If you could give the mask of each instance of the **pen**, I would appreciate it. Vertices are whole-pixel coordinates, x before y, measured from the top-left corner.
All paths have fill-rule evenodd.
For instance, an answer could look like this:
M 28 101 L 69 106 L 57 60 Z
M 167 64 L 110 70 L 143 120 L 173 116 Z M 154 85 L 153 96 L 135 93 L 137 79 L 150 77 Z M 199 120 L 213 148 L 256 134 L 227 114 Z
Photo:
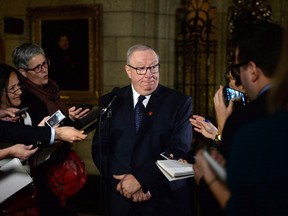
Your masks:
M 164 158 L 168 160 L 171 160 L 171 158 L 170 158 L 166 156 L 165 157 L 165 152 L 163 152 L 159 154 Z

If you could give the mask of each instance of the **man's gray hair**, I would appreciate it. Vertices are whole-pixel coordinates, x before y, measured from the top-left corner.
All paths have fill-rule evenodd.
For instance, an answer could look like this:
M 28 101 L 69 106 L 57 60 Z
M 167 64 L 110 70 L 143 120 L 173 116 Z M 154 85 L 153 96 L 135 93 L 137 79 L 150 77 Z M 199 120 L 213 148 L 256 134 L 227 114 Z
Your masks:
M 127 57 L 126 62 L 128 64 L 130 64 L 131 57 L 134 52 L 137 51 L 143 51 L 150 50 L 154 51 L 157 56 L 158 63 L 159 61 L 159 56 L 157 52 L 151 47 L 149 45 L 137 44 L 135 45 L 134 45 L 128 49 L 127 53 Z

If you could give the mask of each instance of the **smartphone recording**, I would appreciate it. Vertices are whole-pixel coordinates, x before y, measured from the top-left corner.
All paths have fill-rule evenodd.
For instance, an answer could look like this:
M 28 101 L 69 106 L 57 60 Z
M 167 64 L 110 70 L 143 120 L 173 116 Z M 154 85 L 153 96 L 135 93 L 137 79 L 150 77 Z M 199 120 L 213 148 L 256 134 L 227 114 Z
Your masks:
M 61 122 L 65 117 L 65 115 L 59 110 L 55 112 L 46 122 L 46 124 L 50 126 L 51 128 L 61 123 Z
M 228 87 L 224 87 L 223 91 L 224 95 L 225 102 L 228 107 L 228 105 L 230 100 L 234 99 L 234 103 L 235 102 L 244 106 L 247 104 L 247 100 L 246 95 L 242 92 Z

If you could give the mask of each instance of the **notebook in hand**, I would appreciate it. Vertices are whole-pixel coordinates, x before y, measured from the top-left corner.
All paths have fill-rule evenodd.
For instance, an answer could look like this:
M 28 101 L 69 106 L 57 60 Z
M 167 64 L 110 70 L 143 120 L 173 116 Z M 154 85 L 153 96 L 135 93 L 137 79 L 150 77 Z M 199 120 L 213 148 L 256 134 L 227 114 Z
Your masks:
M 157 160 L 156 163 L 159 168 L 162 172 L 170 181 L 180 179 L 192 177 L 194 176 L 194 171 L 192 165 L 192 164 L 185 163 L 175 160 Z M 167 175 L 168 173 L 168 177 Z

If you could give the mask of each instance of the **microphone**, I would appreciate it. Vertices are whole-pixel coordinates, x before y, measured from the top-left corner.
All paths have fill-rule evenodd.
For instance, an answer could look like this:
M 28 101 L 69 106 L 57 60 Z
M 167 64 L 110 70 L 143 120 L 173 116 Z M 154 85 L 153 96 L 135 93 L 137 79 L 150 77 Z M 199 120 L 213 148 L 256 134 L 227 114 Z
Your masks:
M 99 108 L 91 111 L 85 116 L 77 121 L 78 125 L 74 127 L 77 129 L 83 129 L 86 131 L 84 132 L 89 132 L 89 131 L 94 129 L 95 128 L 94 124 L 97 122 L 98 118 L 103 116 L 108 110 L 111 106 L 113 102 L 117 97 L 120 89 L 119 87 L 115 87 L 112 91 L 112 95 L 110 98 L 113 96 L 112 100 L 110 101 L 106 107 Z
M 113 96 L 114 95 L 112 99 L 109 104 L 105 107 L 103 107 L 100 111 L 99 116 L 100 116 L 104 115 L 111 106 L 114 101 L 118 96 L 119 91 L 120 89 L 119 87 L 115 87 L 112 91 Z

